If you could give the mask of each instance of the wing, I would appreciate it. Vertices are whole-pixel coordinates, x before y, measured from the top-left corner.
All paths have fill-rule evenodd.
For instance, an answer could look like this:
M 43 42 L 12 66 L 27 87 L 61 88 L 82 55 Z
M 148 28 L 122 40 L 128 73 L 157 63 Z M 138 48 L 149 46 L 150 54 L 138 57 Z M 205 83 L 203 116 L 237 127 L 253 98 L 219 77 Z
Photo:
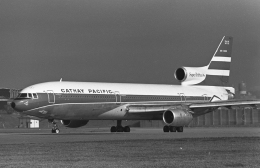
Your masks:
M 225 101 L 208 102 L 194 103 L 184 103 L 186 102 L 180 103 L 181 102 L 170 104 L 142 104 L 131 104 L 126 107 L 127 112 L 131 114 L 147 115 L 149 112 L 149 115 L 154 115 L 158 116 L 158 115 L 162 116 L 163 112 L 171 108 L 177 108 L 175 107 L 184 108 L 188 108 L 194 117 L 208 113 L 213 111 L 220 107 L 225 107 L 229 109 L 233 108 L 234 107 L 246 107 L 257 108 L 257 105 L 260 105 L 260 100 L 227 100 Z

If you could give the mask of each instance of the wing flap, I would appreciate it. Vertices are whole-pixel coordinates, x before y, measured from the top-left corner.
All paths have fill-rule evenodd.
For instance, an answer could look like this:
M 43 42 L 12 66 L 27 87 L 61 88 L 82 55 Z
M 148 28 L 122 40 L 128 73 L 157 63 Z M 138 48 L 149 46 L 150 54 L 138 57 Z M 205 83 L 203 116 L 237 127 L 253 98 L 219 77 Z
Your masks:
M 233 106 L 240 107 L 256 107 L 256 105 L 260 105 L 260 100 L 231 100 L 229 101 L 222 101 L 208 102 L 200 103 L 196 103 L 189 105 L 190 110 L 191 109 L 198 108 L 203 108 L 220 107 L 225 107 L 229 108 Z
M 224 100 L 226 101 L 205 102 L 199 103 L 189 103 L 185 102 L 176 104 L 176 102 L 172 104 L 166 104 L 168 105 L 162 104 L 129 104 L 126 108 L 126 109 L 129 114 L 133 114 L 156 113 L 162 113 L 167 110 L 171 108 L 176 108 L 187 107 L 192 110 L 194 115 L 202 115 L 209 112 L 213 111 L 218 108 L 221 107 L 231 108 L 232 107 L 249 107 L 254 108 L 258 106 L 256 105 L 260 105 L 260 100 L 228 100 L 230 101 Z
M 256 105 L 260 105 L 260 100 L 233 100 L 229 101 L 225 100 L 226 101 L 205 102 L 198 103 L 194 103 L 182 102 L 183 103 L 178 102 L 178 103 L 174 102 L 171 104 L 130 104 L 126 106 L 126 110 L 128 114 L 143 116 L 145 116 L 152 119 L 162 119 L 162 116 L 165 111 L 172 108 L 183 109 L 190 109 L 190 113 L 194 116 L 192 117 L 197 117 L 204 114 L 212 112 L 218 108 L 221 107 L 225 107 L 230 109 L 235 106 L 236 107 L 249 107 L 254 108 L 258 106 Z

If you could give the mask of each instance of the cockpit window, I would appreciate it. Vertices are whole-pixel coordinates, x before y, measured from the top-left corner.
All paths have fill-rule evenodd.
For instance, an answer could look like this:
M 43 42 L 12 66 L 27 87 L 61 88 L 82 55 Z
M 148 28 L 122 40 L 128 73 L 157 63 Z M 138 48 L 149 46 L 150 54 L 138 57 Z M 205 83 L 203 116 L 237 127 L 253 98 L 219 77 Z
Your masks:
M 27 98 L 27 93 L 22 93 L 17 97 L 22 98 Z
M 38 99 L 38 95 L 35 93 L 20 93 L 17 98 L 29 98 Z

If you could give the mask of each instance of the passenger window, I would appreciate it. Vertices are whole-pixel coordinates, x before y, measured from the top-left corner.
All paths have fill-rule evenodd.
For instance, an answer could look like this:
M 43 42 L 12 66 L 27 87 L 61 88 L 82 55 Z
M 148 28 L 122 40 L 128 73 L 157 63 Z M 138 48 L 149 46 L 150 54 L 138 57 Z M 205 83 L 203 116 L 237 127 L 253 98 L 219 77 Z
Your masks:
M 31 98 L 32 98 L 32 94 L 30 93 L 28 93 L 28 97 Z

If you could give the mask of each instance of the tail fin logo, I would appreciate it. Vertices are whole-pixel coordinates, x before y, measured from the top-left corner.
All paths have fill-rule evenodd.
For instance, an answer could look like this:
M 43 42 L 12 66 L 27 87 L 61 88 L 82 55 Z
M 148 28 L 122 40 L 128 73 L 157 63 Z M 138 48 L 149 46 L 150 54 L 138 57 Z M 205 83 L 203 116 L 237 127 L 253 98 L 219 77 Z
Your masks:
M 227 52 L 227 50 L 220 50 L 220 52 Z
M 189 73 L 189 76 L 192 77 L 201 77 L 205 78 L 206 76 L 206 74 L 200 73 Z
M 227 40 L 225 40 L 225 44 L 228 45 L 229 45 L 229 41 Z

